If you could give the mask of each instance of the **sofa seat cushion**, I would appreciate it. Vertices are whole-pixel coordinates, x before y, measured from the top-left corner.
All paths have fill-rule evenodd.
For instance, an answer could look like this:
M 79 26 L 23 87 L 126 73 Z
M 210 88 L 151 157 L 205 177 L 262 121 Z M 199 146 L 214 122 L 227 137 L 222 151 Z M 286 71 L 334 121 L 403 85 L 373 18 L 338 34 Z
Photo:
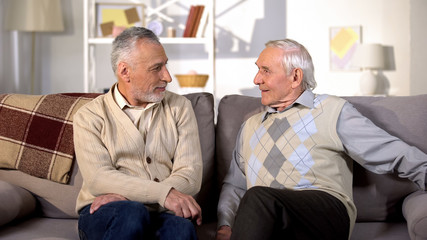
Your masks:
M 31 193 L 26 190 L 22 188 L 4 181 L 0 181 L 0 226 L 33 213 L 36 207 L 36 200 Z
M 350 240 L 410 240 L 410 237 L 408 233 L 407 227 L 405 222 L 365 222 L 361 223 L 356 223 Z
M 2 226 L 0 229 L 0 239 L 5 240 L 30 239 L 37 240 L 35 239 L 46 240 L 78 240 L 79 238 L 77 226 L 79 221 L 76 219 L 57 219 L 38 217 L 34 217 L 27 220 L 19 222 L 16 222 Z

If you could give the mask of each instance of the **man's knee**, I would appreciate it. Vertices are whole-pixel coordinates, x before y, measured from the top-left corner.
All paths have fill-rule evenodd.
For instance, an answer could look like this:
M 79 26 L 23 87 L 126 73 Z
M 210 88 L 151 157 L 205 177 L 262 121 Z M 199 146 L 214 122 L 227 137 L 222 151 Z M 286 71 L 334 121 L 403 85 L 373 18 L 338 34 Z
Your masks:
M 178 231 L 189 233 L 191 233 L 195 231 L 195 229 L 194 225 L 191 221 L 191 220 L 180 217 L 175 217 L 172 225 L 170 221 L 167 225 L 167 226 L 175 228 Z
M 81 236 L 85 236 L 89 239 L 94 239 L 98 237 L 112 239 L 117 235 L 123 234 L 130 237 L 144 235 L 147 229 L 143 229 L 150 224 L 150 214 L 144 204 L 138 202 L 128 201 L 118 201 L 116 202 L 112 202 L 102 206 L 91 215 L 88 211 L 89 206 L 81 212 L 79 220 L 79 231 Z
M 167 239 L 197 239 L 196 231 L 194 225 L 191 221 L 191 220 L 176 216 L 167 213 L 163 213 L 160 217 L 163 220 L 161 225 L 159 234 L 164 238 Z
M 140 220 L 138 219 L 144 220 L 148 220 L 150 219 L 150 215 L 148 210 L 144 204 L 139 202 L 131 201 L 118 201 L 120 202 L 116 202 L 116 206 L 114 206 L 116 213 L 122 215 L 122 217 L 130 219 L 134 219 L 136 221 Z
M 262 203 L 267 199 L 269 198 L 269 192 L 271 189 L 272 188 L 261 186 L 256 186 L 247 190 L 243 197 L 241 201 L 241 204 L 258 204 Z

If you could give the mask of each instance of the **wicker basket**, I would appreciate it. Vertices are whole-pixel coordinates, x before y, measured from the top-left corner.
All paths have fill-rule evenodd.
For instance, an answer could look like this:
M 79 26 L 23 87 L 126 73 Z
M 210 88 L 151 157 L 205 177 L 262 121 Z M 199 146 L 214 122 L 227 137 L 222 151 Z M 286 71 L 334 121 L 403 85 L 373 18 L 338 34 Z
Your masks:
M 180 87 L 203 87 L 205 86 L 208 79 L 209 75 L 205 74 L 176 74 L 175 76 L 177 79 L 179 83 Z

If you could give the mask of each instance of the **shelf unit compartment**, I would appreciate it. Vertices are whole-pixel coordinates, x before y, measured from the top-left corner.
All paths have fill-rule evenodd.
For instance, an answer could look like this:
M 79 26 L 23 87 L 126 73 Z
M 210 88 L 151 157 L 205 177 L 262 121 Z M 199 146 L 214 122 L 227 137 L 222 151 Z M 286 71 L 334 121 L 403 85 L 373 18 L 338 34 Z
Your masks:
M 144 11 L 146 15 L 143 17 L 146 24 L 154 20 L 159 20 L 167 22 L 174 22 L 173 18 L 164 13 L 165 9 L 176 7 L 182 7 L 190 2 L 200 4 L 205 6 L 205 11 L 208 11 L 207 23 L 204 36 L 192 38 L 177 37 L 171 38 L 160 36 L 160 42 L 169 46 L 178 47 L 184 44 L 202 44 L 207 54 L 208 69 L 209 80 L 203 90 L 215 94 L 215 63 L 214 28 L 214 0 L 196 0 L 192 1 L 184 0 L 166 0 L 157 6 L 150 6 L 148 1 L 141 0 L 137 1 L 132 1 L 121 1 L 125 4 L 129 3 L 129 5 L 136 4 L 142 4 L 145 6 Z M 83 61 L 84 67 L 84 92 L 101 92 L 100 88 L 96 86 L 97 79 L 96 72 L 96 65 L 97 57 L 95 47 L 103 45 L 111 45 L 113 41 L 113 37 L 97 37 L 96 16 L 96 4 L 110 4 L 114 5 L 118 1 L 98 0 L 84 0 L 84 37 L 84 57 Z M 185 27 L 185 23 L 177 23 L 177 27 L 181 28 Z M 184 73 L 182 72 L 171 72 L 171 75 Z

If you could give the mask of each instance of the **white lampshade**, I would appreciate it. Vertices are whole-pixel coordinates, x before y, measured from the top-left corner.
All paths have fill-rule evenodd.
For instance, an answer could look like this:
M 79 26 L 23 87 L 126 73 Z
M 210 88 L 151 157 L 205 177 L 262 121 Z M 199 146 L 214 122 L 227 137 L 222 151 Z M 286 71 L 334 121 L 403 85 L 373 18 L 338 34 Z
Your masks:
M 352 60 L 352 65 L 364 69 L 384 69 L 385 65 L 385 58 L 384 49 L 382 45 L 380 44 L 362 44 L 357 47 L 356 51 Z
M 357 48 L 352 60 L 352 65 L 361 68 L 363 72 L 360 79 L 360 88 L 361 94 L 366 95 L 374 95 L 379 92 L 381 87 L 378 80 L 378 76 L 373 73 L 373 70 L 384 70 L 385 66 L 386 59 L 385 58 L 384 47 L 380 44 L 360 44 Z
M 35 32 L 46 32 L 63 31 L 64 29 L 60 0 L 10 0 L 6 13 L 5 26 L 7 30 L 13 30 Z

